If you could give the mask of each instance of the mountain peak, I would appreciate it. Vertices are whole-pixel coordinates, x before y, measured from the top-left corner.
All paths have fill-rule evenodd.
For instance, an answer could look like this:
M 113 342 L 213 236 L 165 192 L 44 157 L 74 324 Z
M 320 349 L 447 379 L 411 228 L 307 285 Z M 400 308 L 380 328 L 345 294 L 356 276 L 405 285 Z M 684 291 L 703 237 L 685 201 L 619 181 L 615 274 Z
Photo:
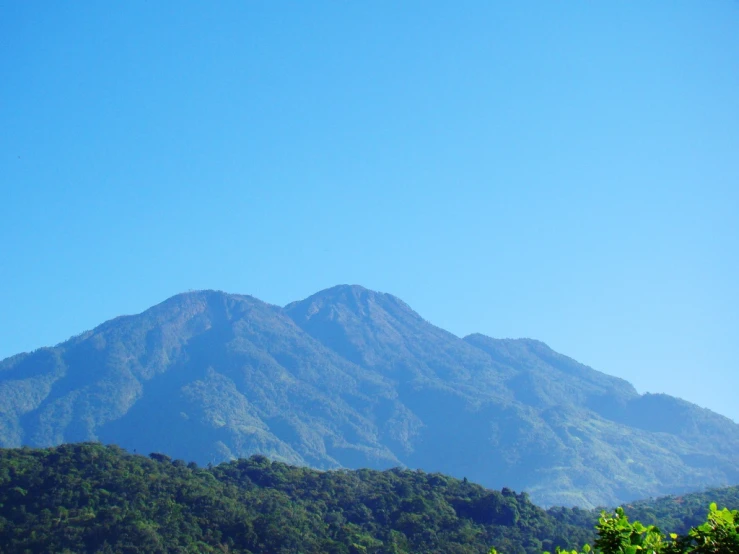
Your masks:
M 393 295 L 368 289 L 359 285 L 350 285 L 342 284 L 318 292 L 303 300 L 290 303 L 285 307 L 285 311 L 297 322 L 310 319 L 321 313 L 330 319 L 344 319 L 358 317 L 364 320 L 369 319 L 379 323 L 379 320 L 385 320 L 389 317 L 394 318 L 409 318 L 420 320 L 423 319 L 404 302 Z
M 375 300 L 380 299 L 393 299 L 398 302 L 400 300 L 390 294 L 372 290 L 356 284 L 340 284 L 320 291 L 303 300 L 290 303 L 284 308 L 288 309 L 292 306 L 308 302 L 315 302 L 319 301 L 324 302 L 338 303 L 358 300 L 362 299 L 366 300 L 371 299 Z
M 389 347 L 393 349 L 403 348 L 405 330 L 426 322 L 405 303 L 390 294 L 373 291 L 357 285 L 339 285 L 319 292 L 301 301 L 293 302 L 285 307 L 285 312 L 299 327 L 353 362 L 373 366 L 381 357 L 376 352 Z
M 355 294 L 365 293 L 382 294 L 357 284 L 338 284 L 318 292 L 314 295 L 323 295 L 344 294 L 348 293 Z
M 235 300 L 244 300 L 263 303 L 263 302 L 250 295 L 246 295 L 230 293 L 221 290 L 211 289 L 192 289 L 190 290 L 176 294 L 163 302 L 160 305 L 171 303 L 177 303 L 197 301 L 214 302 L 220 302 L 228 299 Z

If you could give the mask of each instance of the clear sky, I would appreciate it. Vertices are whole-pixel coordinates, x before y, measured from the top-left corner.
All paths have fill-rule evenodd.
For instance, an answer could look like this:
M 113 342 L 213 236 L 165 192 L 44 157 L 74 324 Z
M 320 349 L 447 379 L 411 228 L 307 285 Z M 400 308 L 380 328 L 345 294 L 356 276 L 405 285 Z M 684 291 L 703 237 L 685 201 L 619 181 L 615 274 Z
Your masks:
M 532 337 L 599 370 L 631 380 L 640 392 L 668 392 L 739 419 L 739 1 L 564 2 L 412 1 L 325 2 L 231 1 L 24 2 L 0 0 L 0 357 L 56 343 L 120 314 L 135 313 L 187 289 L 216 288 L 282 305 L 338 283 L 354 283 L 398 295 L 430 321 L 461 336 L 475 331 L 496 337 Z

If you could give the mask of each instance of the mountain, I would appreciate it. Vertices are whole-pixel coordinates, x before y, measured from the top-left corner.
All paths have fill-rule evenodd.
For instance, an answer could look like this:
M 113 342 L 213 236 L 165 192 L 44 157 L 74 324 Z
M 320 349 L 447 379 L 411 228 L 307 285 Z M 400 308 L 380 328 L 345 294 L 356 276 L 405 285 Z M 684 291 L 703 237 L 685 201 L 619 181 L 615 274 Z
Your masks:
M 532 339 L 498 340 L 475 334 L 462 339 L 429 323 L 398 298 L 355 286 L 337 286 L 281 308 L 248 296 L 209 291 L 180 294 L 140 314 L 116 318 L 52 348 L 17 355 L 0 362 L 0 446 L 44 446 L 83 441 L 115 443 L 131 451 L 158 452 L 201 463 L 213 463 L 260 453 L 279 461 L 322 469 L 407 467 L 465 477 L 489 487 L 525 490 L 540 504 L 591 507 L 739 482 L 739 425 L 710 411 L 666 395 L 639 395 L 629 383 L 588 368 Z
M 396 469 L 382 472 L 367 470 L 322 472 L 287 465 L 258 456 L 205 469 L 155 453 L 149 458 L 97 444 L 75 444 L 40 450 L 24 449 L 0 450 L 0 535 L 4 554 L 35 552 L 170 553 L 265 553 L 398 554 L 414 552 L 472 554 L 487 553 L 491 545 L 509 554 L 532 554 L 561 547 L 573 548 L 592 540 L 592 524 L 586 529 L 560 521 L 531 503 L 527 496 L 510 490 L 494 491 L 443 475 Z

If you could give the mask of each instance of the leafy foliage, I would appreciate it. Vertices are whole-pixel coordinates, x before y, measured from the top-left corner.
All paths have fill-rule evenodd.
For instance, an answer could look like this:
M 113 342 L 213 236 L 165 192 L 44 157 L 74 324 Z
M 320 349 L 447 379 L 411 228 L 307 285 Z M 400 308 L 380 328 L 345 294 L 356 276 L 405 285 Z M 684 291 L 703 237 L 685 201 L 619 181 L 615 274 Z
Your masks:
M 644 500 L 626 505 L 625 509 L 636 519 L 648 525 L 655 525 L 662 529 L 668 529 L 680 535 L 685 535 L 693 528 L 705 523 L 709 512 L 708 507 L 712 503 L 732 509 L 739 509 L 739 486 L 733 486 L 677 496 L 671 496 L 650 500 Z
M 679 535 L 687 535 L 690 530 L 706 522 L 709 512 L 709 505 L 714 502 L 729 509 L 739 509 L 739 486 L 734 486 L 675 496 L 668 496 L 655 499 L 647 499 L 625 505 L 624 509 L 629 513 L 631 517 L 646 526 L 655 526 L 660 529 L 667 529 Z M 562 523 L 573 525 L 585 528 L 592 528 L 599 524 L 599 519 L 602 514 L 600 510 L 585 510 L 574 508 L 555 507 L 547 510 L 548 514 Z
M 667 538 L 655 525 L 644 526 L 639 520 L 631 523 L 622 508 L 617 508 L 612 515 L 602 511 L 597 528 L 598 536 L 594 543 L 594 550 L 587 544 L 580 550 L 557 550 L 558 554 L 720 554 L 739 554 L 739 511 L 726 509 L 718 510 L 716 503 L 711 503 L 705 522 L 689 530 L 687 534 L 682 536 L 672 532 Z M 488 554 L 497 554 L 497 550 L 493 547 Z

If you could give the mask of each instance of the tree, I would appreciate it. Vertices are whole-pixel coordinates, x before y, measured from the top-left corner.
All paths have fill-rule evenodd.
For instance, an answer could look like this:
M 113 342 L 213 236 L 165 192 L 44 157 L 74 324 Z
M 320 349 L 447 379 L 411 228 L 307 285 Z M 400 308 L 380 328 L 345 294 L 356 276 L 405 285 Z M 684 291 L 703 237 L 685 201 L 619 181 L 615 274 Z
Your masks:
M 739 554 L 739 510 L 730 511 L 726 508 L 718 510 L 716 503 L 711 503 L 705 523 L 694 527 L 685 535 L 670 534 L 668 539 L 655 525 L 645 526 L 638 521 L 631 523 L 622 508 L 617 508 L 611 515 L 603 511 L 596 527 L 598 537 L 594 543 L 594 550 L 587 543 L 579 552 L 575 550 L 569 551 L 557 549 L 557 554 Z M 488 554 L 498 554 L 495 548 L 491 548 Z

